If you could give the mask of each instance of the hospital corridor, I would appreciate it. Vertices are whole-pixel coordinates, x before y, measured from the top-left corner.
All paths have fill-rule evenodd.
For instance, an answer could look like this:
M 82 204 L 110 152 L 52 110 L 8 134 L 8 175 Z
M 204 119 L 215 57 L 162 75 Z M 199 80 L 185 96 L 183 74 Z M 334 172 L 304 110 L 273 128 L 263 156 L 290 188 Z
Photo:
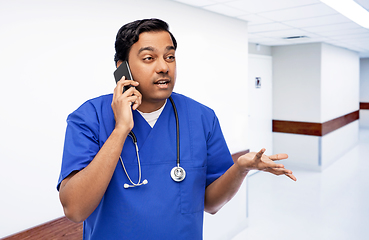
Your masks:
M 0 240 L 105 239 L 259 240 L 369 240 L 369 0 L 134 0 L 58 1 L 36 0 L 3 0 L 0 9 L 0 63 L 0 193 Z M 280 170 L 265 156 L 287 153 L 289 158 L 278 162 L 285 166 Z M 118 74 L 123 68 L 123 75 L 131 75 L 131 81 Z M 263 149 L 260 159 L 252 156 Z M 250 152 L 237 163 L 238 158 Z M 348 9 L 356 14 L 346 14 Z

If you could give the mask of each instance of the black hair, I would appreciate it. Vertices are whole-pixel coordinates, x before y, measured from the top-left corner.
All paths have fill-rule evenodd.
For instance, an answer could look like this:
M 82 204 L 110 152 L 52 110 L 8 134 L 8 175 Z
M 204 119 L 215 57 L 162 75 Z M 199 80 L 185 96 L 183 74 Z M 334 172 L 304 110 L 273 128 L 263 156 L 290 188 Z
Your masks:
M 115 44 L 115 50 L 116 52 L 114 57 L 115 65 L 119 60 L 124 61 L 128 59 L 129 52 L 133 44 L 139 40 L 139 35 L 144 32 L 149 32 L 154 31 L 152 32 L 165 31 L 170 34 L 175 50 L 177 47 L 177 43 L 174 37 L 170 31 L 169 32 L 169 27 L 167 23 L 162 20 L 153 18 L 149 19 L 137 20 L 133 22 L 126 24 L 120 28 L 117 34 Z

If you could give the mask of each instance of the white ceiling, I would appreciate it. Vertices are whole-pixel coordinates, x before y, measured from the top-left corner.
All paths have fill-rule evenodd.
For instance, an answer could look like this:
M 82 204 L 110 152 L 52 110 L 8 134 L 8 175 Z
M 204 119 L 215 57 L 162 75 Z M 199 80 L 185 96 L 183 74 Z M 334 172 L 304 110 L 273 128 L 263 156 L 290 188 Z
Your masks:
M 355 51 L 360 53 L 360 57 L 369 57 L 369 30 L 353 22 L 336 11 L 318 0 L 172 0 L 196 7 L 249 22 L 248 23 L 249 42 L 272 46 L 304 43 L 317 42 L 323 42 Z M 358 3 L 369 11 L 369 0 L 354 0 Z M 297 36 L 306 36 L 306 38 L 288 40 L 283 38 Z

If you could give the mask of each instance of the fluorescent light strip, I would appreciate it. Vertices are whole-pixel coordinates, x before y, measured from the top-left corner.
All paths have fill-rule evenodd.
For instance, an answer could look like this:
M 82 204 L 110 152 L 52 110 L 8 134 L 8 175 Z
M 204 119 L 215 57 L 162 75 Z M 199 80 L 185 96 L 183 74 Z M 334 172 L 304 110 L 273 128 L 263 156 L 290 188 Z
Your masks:
M 352 0 L 319 0 L 329 6 L 356 23 L 365 28 L 369 29 L 369 12 L 361 6 L 354 1 Z

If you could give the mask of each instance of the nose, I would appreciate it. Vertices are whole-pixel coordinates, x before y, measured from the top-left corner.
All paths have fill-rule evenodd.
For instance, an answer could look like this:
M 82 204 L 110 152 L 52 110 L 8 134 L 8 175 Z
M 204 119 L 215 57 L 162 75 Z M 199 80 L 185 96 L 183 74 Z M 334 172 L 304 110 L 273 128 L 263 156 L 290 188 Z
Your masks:
M 156 71 L 158 74 L 161 73 L 166 73 L 164 74 L 168 73 L 169 69 L 168 63 L 164 60 L 166 59 L 158 59 L 156 66 Z

